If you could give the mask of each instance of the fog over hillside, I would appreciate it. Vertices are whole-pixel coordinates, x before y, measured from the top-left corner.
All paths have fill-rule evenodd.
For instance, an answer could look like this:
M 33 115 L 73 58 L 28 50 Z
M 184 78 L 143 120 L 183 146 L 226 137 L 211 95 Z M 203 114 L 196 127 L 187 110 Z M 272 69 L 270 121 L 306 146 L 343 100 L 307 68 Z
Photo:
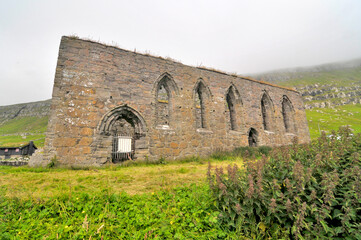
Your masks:
M 314 76 L 316 81 L 317 74 L 311 74 L 313 73 L 328 72 L 332 71 L 349 69 L 361 67 L 361 58 L 351 60 L 342 62 L 328 63 L 320 65 L 292 68 L 288 68 L 275 70 L 267 72 L 249 74 L 249 76 L 269 82 L 276 83 L 280 84 L 281 83 L 292 79 L 306 77 L 305 73 L 310 74 L 306 76 Z

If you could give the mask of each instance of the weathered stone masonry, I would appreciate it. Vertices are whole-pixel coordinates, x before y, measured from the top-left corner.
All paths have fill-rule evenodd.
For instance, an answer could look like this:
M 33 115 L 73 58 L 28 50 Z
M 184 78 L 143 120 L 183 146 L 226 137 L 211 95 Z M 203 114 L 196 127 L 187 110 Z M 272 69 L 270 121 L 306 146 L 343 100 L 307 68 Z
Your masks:
M 45 161 L 55 156 L 61 164 L 72 165 L 100 165 L 108 161 L 118 161 L 124 159 L 114 157 L 121 147 L 117 136 L 128 136 L 131 140 L 131 153 L 125 154 L 125 158 L 140 159 L 156 159 L 162 157 L 169 159 L 175 159 L 193 155 L 206 155 L 217 150 L 230 150 L 240 146 L 268 145 L 272 146 L 289 144 L 296 135 L 301 143 L 309 142 L 309 132 L 302 100 L 299 92 L 250 79 L 226 74 L 211 70 L 187 66 L 177 62 L 124 50 L 94 42 L 67 37 L 63 37 L 61 42 L 54 85 L 51 112 L 45 146 Z

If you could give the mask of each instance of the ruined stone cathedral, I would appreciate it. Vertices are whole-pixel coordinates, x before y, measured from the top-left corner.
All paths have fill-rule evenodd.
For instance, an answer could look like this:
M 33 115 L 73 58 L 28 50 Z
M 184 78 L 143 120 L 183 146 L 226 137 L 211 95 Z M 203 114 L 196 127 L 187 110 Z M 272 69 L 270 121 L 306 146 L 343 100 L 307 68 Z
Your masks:
M 129 51 L 91 41 L 68 37 L 63 37 L 60 46 L 53 91 L 51 112 L 44 150 L 44 162 L 55 156 L 60 164 L 82 166 L 101 165 L 107 162 L 120 162 L 125 160 L 154 159 L 165 158 L 170 160 L 196 155 L 207 155 L 218 150 L 230 150 L 242 146 L 276 146 L 289 144 L 296 136 L 301 144 L 310 141 L 308 126 L 301 96 L 297 91 L 248 78 L 227 74 L 214 70 L 189 66 L 170 60 Z

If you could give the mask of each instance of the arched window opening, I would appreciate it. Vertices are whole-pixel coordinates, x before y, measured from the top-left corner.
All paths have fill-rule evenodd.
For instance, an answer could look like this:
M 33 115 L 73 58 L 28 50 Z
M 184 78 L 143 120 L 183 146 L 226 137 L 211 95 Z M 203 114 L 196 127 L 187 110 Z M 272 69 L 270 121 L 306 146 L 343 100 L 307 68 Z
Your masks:
M 294 117 L 294 113 L 292 105 L 289 99 L 285 96 L 283 97 L 282 106 L 282 113 L 285 129 L 287 133 L 295 133 L 296 128 L 295 127 Z
M 157 124 L 160 125 L 169 125 L 169 120 L 170 120 L 169 116 L 170 114 L 170 110 L 169 93 L 165 84 L 163 83 L 159 85 L 157 93 Z
M 172 104 L 173 99 L 176 94 L 177 94 L 178 90 L 176 85 L 174 81 L 169 74 L 166 73 L 161 76 L 160 80 L 156 83 L 156 91 L 155 95 L 156 101 L 156 110 L 155 108 L 156 114 L 156 125 L 158 125 L 169 126 L 171 122 Z
M 261 108 L 264 131 L 265 130 L 269 131 L 272 130 L 272 105 L 271 101 L 266 93 L 262 96 L 261 103 Z
M 231 130 L 238 130 L 237 117 L 237 108 L 239 100 L 238 98 L 239 98 L 237 90 L 232 86 L 231 86 L 228 91 L 227 95 L 226 96 L 226 100 L 229 113 L 229 117 L 230 127 Z
M 207 102 L 209 95 L 206 86 L 201 82 L 199 82 L 195 90 L 195 98 L 196 118 L 196 127 L 199 128 L 207 128 L 206 112 L 207 106 Z
M 258 145 L 258 135 L 257 131 L 253 128 L 252 127 L 249 131 L 248 138 L 248 142 L 250 147 L 257 147 Z

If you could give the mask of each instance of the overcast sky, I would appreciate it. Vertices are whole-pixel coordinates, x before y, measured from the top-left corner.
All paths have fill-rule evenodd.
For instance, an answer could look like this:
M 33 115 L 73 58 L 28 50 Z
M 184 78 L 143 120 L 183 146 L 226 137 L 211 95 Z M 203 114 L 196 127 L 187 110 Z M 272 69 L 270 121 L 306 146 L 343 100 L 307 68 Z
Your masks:
M 76 35 L 82 38 L 88 38 L 110 44 L 116 43 L 121 48 L 146 52 L 178 60 L 185 64 L 198 66 L 200 65 L 242 74 L 254 73 L 289 67 L 307 66 L 338 61 L 348 60 L 361 57 L 361 0 L 234 0 L 230 1 L 196 0 L 142 0 L 87 1 L 73 0 L 0 0 L 0 105 L 4 105 L 48 99 L 51 97 L 60 40 L 63 35 Z

